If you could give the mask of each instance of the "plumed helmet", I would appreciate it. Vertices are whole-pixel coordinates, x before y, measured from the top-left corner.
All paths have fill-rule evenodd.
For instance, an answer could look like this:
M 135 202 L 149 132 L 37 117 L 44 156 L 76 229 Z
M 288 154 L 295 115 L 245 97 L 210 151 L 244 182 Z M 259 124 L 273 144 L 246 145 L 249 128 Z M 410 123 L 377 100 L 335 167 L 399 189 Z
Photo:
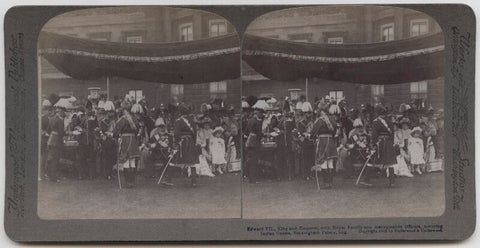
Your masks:
M 116 111 L 115 110 L 115 106 L 113 102 L 111 101 L 106 101 L 104 104 L 103 109 L 108 112 Z
M 341 110 L 339 106 L 335 104 L 331 104 L 329 108 L 329 112 L 328 110 L 329 114 L 335 115 L 340 114 L 341 114 Z
M 43 107 L 51 107 L 52 105 L 50 101 L 46 99 L 44 101 L 43 99 L 42 106 Z
M 139 114 L 143 113 L 143 108 L 140 104 L 136 103 L 134 104 L 133 105 L 131 109 L 131 113 L 135 114 Z
M 363 127 L 363 123 L 361 119 L 359 118 L 358 118 L 354 120 L 353 127 Z

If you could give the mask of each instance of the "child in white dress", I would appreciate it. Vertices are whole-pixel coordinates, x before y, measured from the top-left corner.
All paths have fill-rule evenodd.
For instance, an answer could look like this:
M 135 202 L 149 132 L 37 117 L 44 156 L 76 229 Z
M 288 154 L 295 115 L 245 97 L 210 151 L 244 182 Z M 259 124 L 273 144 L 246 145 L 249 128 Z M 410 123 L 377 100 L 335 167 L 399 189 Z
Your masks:
M 212 135 L 209 142 L 209 147 L 212 159 L 213 168 L 220 174 L 222 174 L 226 170 L 226 166 L 227 162 L 225 158 L 226 154 L 225 142 L 223 138 L 223 134 L 224 130 L 222 127 L 216 127 L 213 131 Z
M 422 129 L 419 127 L 415 127 L 411 132 L 411 136 L 413 136 L 408 139 L 408 149 L 410 157 L 410 161 L 415 171 L 416 172 L 420 175 L 422 174 L 421 169 L 425 164 L 424 155 L 424 147 L 423 140 L 421 137 Z
M 410 135 L 409 133 L 407 138 L 406 135 L 405 137 L 403 130 L 398 128 L 398 124 L 394 124 L 394 145 L 399 148 L 397 148 L 399 152 L 397 156 L 397 163 L 394 167 L 395 175 L 400 176 L 413 177 L 413 175 L 408 167 L 406 162 L 405 157 L 409 157 L 406 155 L 405 148 L 405 140 L 407 140 Z

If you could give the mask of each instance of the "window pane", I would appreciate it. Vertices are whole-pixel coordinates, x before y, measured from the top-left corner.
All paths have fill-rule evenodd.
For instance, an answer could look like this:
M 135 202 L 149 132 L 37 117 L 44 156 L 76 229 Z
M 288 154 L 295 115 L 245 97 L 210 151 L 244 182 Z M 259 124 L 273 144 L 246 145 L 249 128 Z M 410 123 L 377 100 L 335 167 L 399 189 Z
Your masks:
M 410 91 L 411 93 L 415 93 L 418 92 L 418 82 L 413 82 L 411 83 L 410 84 Z
M 223 81 L 221 82 L 219 82 L 218 89 L 220 92 L 226 92 L 227 90 L 227 83 Z
M 215 83 L 217 82 L 212 82 L 209 84 L 210 88 L 210 92 L 217 92 L 217 87 L 219 86 Z
M 143 91 L 141 90 L 137 90 L 136 93 L 136 97 L 135 95 L 136 100 L 140 100 L 143 96 Z
M 421 93 L 427 92 L 428 88 L 428 82 L 419 82 L 419 92 L 423 92 Z
M 224 24 L 219 24 L 218 31 L 220 33 L 226 33 L 226 25 Z

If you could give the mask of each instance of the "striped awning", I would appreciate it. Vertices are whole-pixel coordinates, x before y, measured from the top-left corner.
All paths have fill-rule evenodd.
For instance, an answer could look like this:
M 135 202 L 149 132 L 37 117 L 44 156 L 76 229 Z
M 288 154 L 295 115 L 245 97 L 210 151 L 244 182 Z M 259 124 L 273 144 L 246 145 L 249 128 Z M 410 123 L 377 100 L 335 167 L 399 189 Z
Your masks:
M 238 78 L 240 65 L 240 48 L 238 35 L 234 34 L 194 41 L 170 43 L 125 43 L 89 40 L 66 36 L 48 32 L 40 32 L 38 52 L 61 72 L 73 78 L 84 80 L 95 79 L 104 76 L 115 76 L 138 80 L 164 83 L 189 84 L 211 82 Z
M 242 48 L 242 58 L 257 72 L 273 80 L 286 81 L 291 81 L 304 78 L 310 78 L 314 77 L 331 80 L 367 84 L 388 84 L 412 82 L 436 78 L 443 76 L 444 70 L 444 38 L 442 33 L 435 34 L 394 41 L 363 44 L 321 44 L 303 43 L 260 37 L 252 35 L 245 35 Z

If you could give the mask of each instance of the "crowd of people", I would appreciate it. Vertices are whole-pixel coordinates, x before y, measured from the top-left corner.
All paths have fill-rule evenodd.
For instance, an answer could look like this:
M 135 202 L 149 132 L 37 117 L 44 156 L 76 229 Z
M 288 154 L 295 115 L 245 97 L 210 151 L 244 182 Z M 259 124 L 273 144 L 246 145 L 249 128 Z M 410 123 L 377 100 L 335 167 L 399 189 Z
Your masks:
M 159 178 L 164 185 L 173 186 L 172 177 L 187 175 L 192 186 L 196 186 L 198 175 L 213 176 L 241 169 L 240 160 L 240 123 L 232 106 L 225 106 L 224 100 L 216 99 L 209 103 L 203 103 L 195 115 L 194 105 L 184 102 L 173 104 L 161 105 L 155 108 L 150 108 L 145 98 L 139 99 L 127 94 L 124 98 L 115 97 L 113 101 L 107 100 L 105 95 L 97 98 L 90 97 L 82 101 L 72 96 L 62 98 L 54 94 L 44 98 L 42 104 L 41 129 L 41 161 L 39 171 L 39 180 L 58 182 L 69 177 L 75 177 L 81 180 L 99 178 L 111 179 L 117 177 L 120 186 L 134 187 L 136 175 L 141 172 L 147 178 Z M 125 179 L 121 180 L 120 171 Z
M 300 96 L 296 102 L 287 97 L 282 102 L 270 97 L 258 98 L 251 96 L 242 100 L 243 115 L 242 121 L 245 155 L 243 166 L 244 178 L 251 183 L 260 183 L 263 179 L 276 180 L 291 180 L 296 177 L 308 180 L 315 178 L 318 188 L 329 189 L 333 188 L 333 179 L 335 175 L 341 175 L 346 179 L 357 179 L 356 184 L 372 187 L 371 178 L 384 176 L 388 178 L 390 188 L 395 186 L 395 178 L 401 176 L 410 177 L 443 170 L 444 135 L 443 130 L 443 109 L 435 110 L 423 101 L 418 100 L 402 104 L 395 109 L 392 105 L 376 104 L 363 104 L 357 108 L 349 108 L 345 98 L 338 99 L 328 96 L 316 98 L 314 104 L 307 101 L 305 96 Z M 319 177 L 324 180 L 321 187 Z

